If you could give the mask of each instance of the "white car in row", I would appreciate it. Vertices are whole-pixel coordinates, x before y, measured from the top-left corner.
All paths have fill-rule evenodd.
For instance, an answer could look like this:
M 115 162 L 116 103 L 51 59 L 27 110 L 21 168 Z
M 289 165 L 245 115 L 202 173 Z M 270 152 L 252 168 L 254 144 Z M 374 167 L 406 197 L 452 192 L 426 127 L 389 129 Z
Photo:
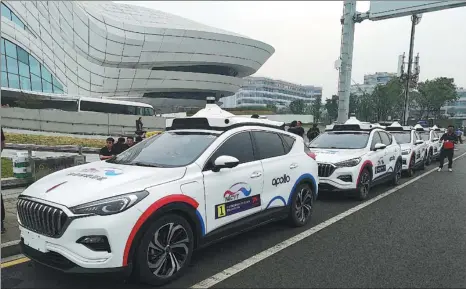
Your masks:
M 164 133 L 149 138 L 109 160 L 91 163 L 62 170 L 49 175 L 32 184 L 19 197 L 17 206 L 23 254 L 33 260 L 66 272 L 93 272 L 131 271 L 143 282 L 155 285 L 167 283 L 181 275 L 187 269 L 194 249 L 203 247 L 215 241 L 276 220 L 287 218 L 293 226 L 304 226 L 311 218 L 319 184 L 318 169 L 314 154 L 305 146 L 302 138 L 280 129 L 281 123 L 266 120 L 237 117 L 211 103 L 191 118 L 172 119 Z
M 413 127 L 409 126 L 401 126 L 398 122 L 394 122 L 389 126 L 386 127 L 386 131 L 390 132 L 394 137 L 401 147 L 402 151 L 402 156 L 403 170 L 409 177 L 413 176 L 415 171 L 419 169 L 424 170 L 426 165 L 427 155 L 427 150 L 428 146 L 426 142 L 422 139 L 420 135 Z
M 429 128 L 424 128 L 420 125 L 416 125 L 415 128 L 419 134 L 421 138 L 427 145 L 427 157 L 426 162 L 425 160 L 426 165 L 430 165 L 433 160 L 437 160 L 440 155 L 442 144 L 443 143 L 439 142 L 441 135 L 439 135 L 440 129 L 436 126 Z
M 387 182 L 397 185 L 400 181 L 402 169 L 402 159 L 401 148 L 397 141 L 379 125 L 360 122 L 352 116 L 345 124 L 336 124 L 328 126 L 326 130 L 309 144 L 309 149 L 315 154 L 319 169 L 320 189 L 334 191 L 355 192 L 358 199 L 363 200 L 367 198 L 371 187 L 377 184 Z

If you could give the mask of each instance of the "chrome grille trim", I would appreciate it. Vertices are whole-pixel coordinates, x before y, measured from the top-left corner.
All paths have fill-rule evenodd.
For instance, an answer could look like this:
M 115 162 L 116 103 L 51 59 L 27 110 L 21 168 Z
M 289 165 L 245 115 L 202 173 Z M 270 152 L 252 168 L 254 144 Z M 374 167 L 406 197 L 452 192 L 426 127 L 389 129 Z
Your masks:
M 318 164 L 318 176 L 321 177 L 328 177 L 331 175 L 332 175 L 336 168 L 333 164 L 319 163 Z
M 17 203 L 17 210 L 20 223 L 24 228 L 42 235 L 54 238 L 60 237 L 63 233 L 71 220 L 63 210 L 40 202 L 28 199 L 19 199 Z

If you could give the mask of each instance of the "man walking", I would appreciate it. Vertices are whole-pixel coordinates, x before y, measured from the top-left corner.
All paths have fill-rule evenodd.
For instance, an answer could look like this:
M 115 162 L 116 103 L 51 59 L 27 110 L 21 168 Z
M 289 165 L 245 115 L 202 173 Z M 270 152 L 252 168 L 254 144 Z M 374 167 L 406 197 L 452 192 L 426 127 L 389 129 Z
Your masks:
M 443 141 L 443 145 L 440 154 L 440 162 L 438 170 L 440 172 L 443 168 L 445 156 L 446 157 L 448 158 L 448 169 L 451 173 L 452 172 L 452 168 L 454 149 L 454 145 L 458 142 L 458 138 L 454 131 L 454 127 L 451 125 L 449 125 L 446 133 L 443 134 L 439 141 L 439 143 Z

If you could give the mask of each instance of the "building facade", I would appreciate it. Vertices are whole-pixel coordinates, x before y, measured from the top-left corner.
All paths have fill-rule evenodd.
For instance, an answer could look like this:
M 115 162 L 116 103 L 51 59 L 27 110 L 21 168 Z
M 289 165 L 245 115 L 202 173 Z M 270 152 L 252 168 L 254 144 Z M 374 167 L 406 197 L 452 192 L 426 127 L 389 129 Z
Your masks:
M 365 93 L 366 94 L 372 94 L 372 93 L 377 85 L 384 85 L 388 83 L 392 78 L 397 77 L 397 73 L 379 72 L 375 72 L 377 73 L 364 75 L 364 83 L 362 84 L 356 84 L 351 86 L 351 92 L 352 94 L 361 95 Z
M 243 84 L 242 78 L 253 74 L 274 54 L 274 48 L 265 43 L 243 36 L 211 27 L 167 13 L 131 5 L 119 4 L 108 1 L 2 1 L 1 8 L 2 95 L 14 96 L 19 90 L 22 94 L 32 91 L 46 94 L 99 97 L 146 102 L 163 111 L 173 110 L 177 105 L 184 106 L 203 105 L 207 96 L 214 96 L 218 99 L 224 96 L 233 95 Z
M 220 99 L 224 108 L 253 107 L 264 107 L 268 105 L 273 105 L 280 109 L 288 107 L 291 102 L 295 100 L 302 100 L 307 103 L 312 102 L 317 97 L 322 95 L 322 87 L 318 87 L 309 85 L 301 85 L 274 79 L 262 77 L 246 77 L 242 86 L 236 94 L 226 97 Z
M 466 88 L 458 88 L 457 90 L 457 94 L 459 98 L 456 102 L 450 105 L 442 107 L 442 111 L 447 115 L 451 117 L 458 118 L 466 118 Z

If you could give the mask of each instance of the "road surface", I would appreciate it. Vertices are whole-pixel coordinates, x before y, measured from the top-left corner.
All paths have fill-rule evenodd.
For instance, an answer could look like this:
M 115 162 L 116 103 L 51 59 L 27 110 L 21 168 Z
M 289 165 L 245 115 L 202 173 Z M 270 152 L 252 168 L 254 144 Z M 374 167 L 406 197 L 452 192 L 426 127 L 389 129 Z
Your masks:
M 434 171 L 435 163 L 422 172 L 417 172 L 414 178 L 403 178 L 403 185 L 397 188 L 382 185 L 375 188 L 369 201 L 362 203 L 333 194 L 323 195 L 316 205 L 312 222 L 305 228 L 291 229 L 284 223 L 275 223 L 222 242 L 196 253 L 189 269 L 185 275 L 164 288 L 186 288 L 195 285 L 208 285 L 212 288 L 335 288 L 387 287 L 457 288 L 466 286 L 466 177 L 466 157 L 455 161 L 453 173 Z M 2 288 L 152 288 L 129 281 L 125 283 L 118 276 L 108 275 L 81 276 L 65 274 L 28 262 L 2 268 Z M 302 233 L 310 235 L 300 241 L 289 239 Z M 251 257 L 264 251 L 256 264 Z M 458 156 L 466 151 L 463 146 L 454 156 Z M 229 276 L 217 273 L 228 269 Z

